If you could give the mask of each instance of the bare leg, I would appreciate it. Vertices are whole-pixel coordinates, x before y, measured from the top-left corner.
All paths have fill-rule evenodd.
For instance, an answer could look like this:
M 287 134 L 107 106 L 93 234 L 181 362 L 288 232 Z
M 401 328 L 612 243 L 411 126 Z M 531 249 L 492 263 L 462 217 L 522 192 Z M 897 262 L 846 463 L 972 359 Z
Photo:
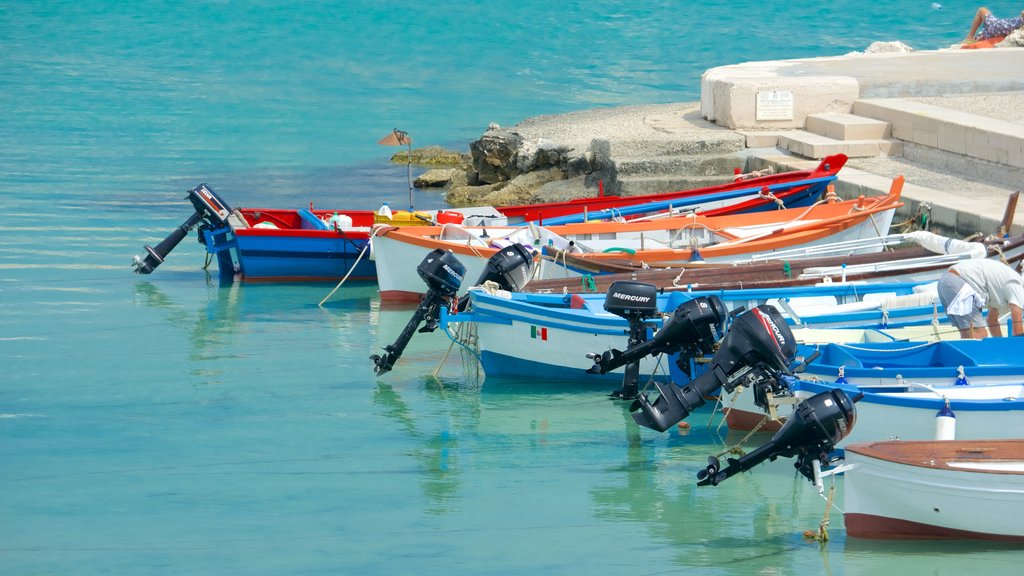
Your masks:
M 979 28 L 987 15 L 990 14 L 990 10 L 985 7 L 980 7 L 977 11 L 968 34 L 966 40 L 973 40 Z
M 1010 304 L 1011 315 L 1012 333 L 1013 336 L 1020 336 L 1024 335 L 1024 310 L 1020 307 L 1014 304 Z

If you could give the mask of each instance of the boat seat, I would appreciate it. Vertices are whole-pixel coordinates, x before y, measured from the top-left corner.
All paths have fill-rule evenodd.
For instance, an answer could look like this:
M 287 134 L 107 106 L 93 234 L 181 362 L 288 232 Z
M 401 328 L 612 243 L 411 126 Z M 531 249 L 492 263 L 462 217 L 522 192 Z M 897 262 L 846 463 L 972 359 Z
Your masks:
M 319 218 L 309 210 L 305 208 L 300 208 L 297 212 L 301 219 L 301 228 L 307 230 L 329 230 L 330 228 Z

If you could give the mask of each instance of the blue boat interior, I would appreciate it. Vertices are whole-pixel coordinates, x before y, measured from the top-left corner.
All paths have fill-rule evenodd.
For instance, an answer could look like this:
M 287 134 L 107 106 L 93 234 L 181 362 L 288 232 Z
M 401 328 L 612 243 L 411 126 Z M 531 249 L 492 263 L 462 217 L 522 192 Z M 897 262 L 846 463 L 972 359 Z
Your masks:
M 911 368 L 956 366 L 978 366 L 979 362 L 963 350 L 959 349 L 948 342 L 934 342 L 898 348 L 892 346 L 882 349 L 876 349 L 859 346 L 855 348 L 836 344 L 828 344 L 820 348 L 821 355 L 815 362 L 823 365 L 842 366 L 849 368 Z
M 830 344 L 818 346 L 804 345 L 799 353 L 806 358 L 815 348 L 821 355 L 808 365 L 807 372 L 813 374 L 835 376 L 841 367 L 845 372 L 845 377 L 855 381 L 861 379 L 889 378 L 899 374 L 907 378 L 926 377 L 948 377 L 955 379 L 960 377 L 959 368 L 965 368 L 963 376 L 994 376 L 1020 372 L 1020 364 L 1015 358 L 1019 351 L 1019 344 L 1014 338 L 988 338 L 979 340 L 946 341 L 926 343 L 891 342 L 850 345 L 846 344 Z

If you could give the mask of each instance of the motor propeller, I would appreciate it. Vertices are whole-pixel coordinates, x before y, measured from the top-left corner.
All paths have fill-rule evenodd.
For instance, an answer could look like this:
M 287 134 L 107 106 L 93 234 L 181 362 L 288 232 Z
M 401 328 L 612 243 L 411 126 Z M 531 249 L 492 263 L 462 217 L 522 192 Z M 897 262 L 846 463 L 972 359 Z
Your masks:
M 192 228 L 201 222 L 205 222 L 210 228 L 227 226 L 227 220 L 231 213 L 231 209 L 213 190 L 203 183 L 187 192 L 186 198 L 193 204 L 195 211 L 186 221 L 173 231 L 162 241 L 155 248 L 145 244 L 146 257 L 134 256 L 132 262 L 135 273 L 144 274 L 150 274 L 163 262 L 167 256 L 184 238 Z
M 722 468 L 720 461 L 714 456 L 708 457 L 708 466 L 697 473 L 698 486 L 716 485 L 736 474 L 749 470 L 765 460 L 773 461 L 780 457 L 796 457 L 795 468 L 809 480 L 814 480 L 814 462 L 828 463 L 828 453 L 835 449 L 836 445 L 851 432 L 856 422 L 856 402 L 863 398 L 863 393 L 852 398 L 842 389 L 832 389 L 817 394 L 800 402 L 782 427 L 769 442 L 759 447 L 752 452 L 737 459 L 728 458 L 726 467 Z
M 603 374 L 625 365 L 622 387 L 611 395 L 623 399 L 632 399 L 638 396 L 639 361 L 649 355 L 679 352 L 677 363 L 685 372 L 689 372 L 689 358 L 694 355 L 711 353 L 714 345 L 724 332 L 724 325 L 727 314 L 724 303 L 718 296 L 706 296 L 684 302 L 677 307 L 651 339 L 647 340 L 647 330 L 654 327 L 648 320 L 658 314 L 656 298 L 657 288 L 653 285 L 632 281 L 619 281 L 612 284 L 607 293 L 604 305 L 605 310 L 625 318 L 630 325 L 626 351 L 613 349 L 600 354 L 591 353 L 586 356 L 595 362 L 586 372 L 594 374 Z
M 646 394 L 639 394 L 630 407 L 633 419 L 640 425 L 661 432 L 683 420 L 694 410 L 705 404 L 705 397 L 720 389 L 729 394 L 739 385 L 779 388 L 780 377 L 790 373 L 788 367 L 792 362 L 797 350 L 793 334 L 778 311 L 770 305 L 760 305 L 735 318 L 704 373 L 682 388 L 672 383 L 654 382 L 660 395 L 652 402 Z

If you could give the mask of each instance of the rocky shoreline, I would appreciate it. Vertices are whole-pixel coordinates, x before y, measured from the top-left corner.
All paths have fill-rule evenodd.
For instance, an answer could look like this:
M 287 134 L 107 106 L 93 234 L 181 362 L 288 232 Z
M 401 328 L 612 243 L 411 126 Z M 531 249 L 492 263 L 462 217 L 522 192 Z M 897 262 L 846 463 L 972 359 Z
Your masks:
M 557 201 L 596 195 L 602 190 L 609 194 L 629 195 L 693 187 L 730 180 L 736 169 L 746 169 L 744 137 L 707 121 L 700 116 L 698 102 L 604 108 L 553 115 L 536 116 L 506 129 L 493 123 L 479 139 L 471 143 L 469 154 L 460 156 L 457 165 L 431 169 L 418 177 L 414 184 L 418 187 L 444 187 L 446 201 L 453 206 L 486 205 L 509 205 Z M 392 160 L 405 162 L 405 154 L 401 153 Z

